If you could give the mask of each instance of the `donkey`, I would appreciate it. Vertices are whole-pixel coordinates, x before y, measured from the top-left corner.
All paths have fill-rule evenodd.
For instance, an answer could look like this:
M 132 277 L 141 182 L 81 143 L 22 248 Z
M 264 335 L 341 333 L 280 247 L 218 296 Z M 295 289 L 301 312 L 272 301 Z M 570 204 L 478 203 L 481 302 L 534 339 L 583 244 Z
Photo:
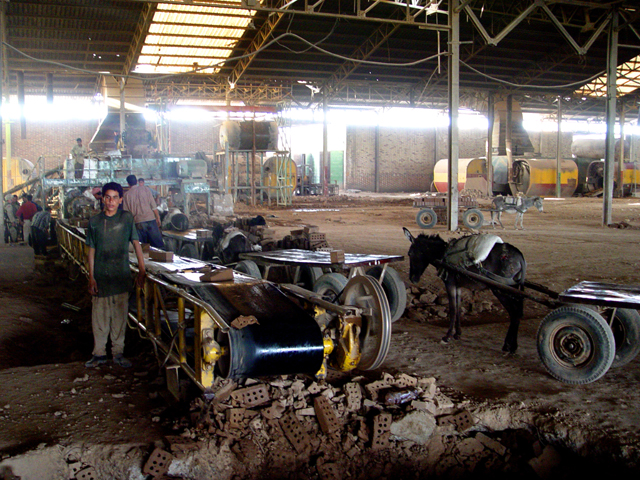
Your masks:
M 456 265 L 470 272 L 475 273 L 502 284 L 523 290 L 526 273 L 526 264 L 523 254 L 515 247 L 492 235 L 471 235 L 447 242 L 438 235 L 429 235 L 421 234 L 414 238 L 408 229 L 403 228 L 406 237 L 410 240 L 411 244 L 408 254 L 410 261 L 410 280 L 416 284 L 425 270 L 431 264 L 435 264 L 439 269 L 439 276 L 444 280 L 449 302 L 449 329 L 441 341 L 449 342 L 451 338 L 459 339 L 461 335 L 461 310 L 459 302 L 461 297 L 461 288 L 465 287 L 480 290 L 489 288 L 508 312 L 510 319 L 510 323 L 502 350 L 512 354 L 516 352 L 519 325 L 523 315 L 524 297 L 510 293 L 499 288 L 471 278 L 456 270 L 447 267 L 447 265 Z M 482 243 L 484 252 L 474 256 L 464 247 L 471 243 Z
M 517 196 L 515 197 L 504 197 L 501 194 L 492 200 L 491 217 L 491 222 L 495 230 L 496 219 L 500 226 L 504 229 L 501 219 L 502 212 L 512 213 L 516 213 L 515 225 L 515 229 L 518 229 L 518 223 L 520 223 L 521 229 L 524 230 L 523 221 L 524 214 L 529 208 L 534 207 L 541 213 L 543 210 L 543 198 L 538 196 L 532 197 Z

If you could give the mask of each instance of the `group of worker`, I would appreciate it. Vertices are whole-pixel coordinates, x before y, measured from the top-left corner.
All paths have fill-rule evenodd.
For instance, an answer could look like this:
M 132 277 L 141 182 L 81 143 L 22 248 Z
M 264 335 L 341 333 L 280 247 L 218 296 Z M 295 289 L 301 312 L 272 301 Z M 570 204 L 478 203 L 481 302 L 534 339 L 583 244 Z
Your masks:
M 50 208 L 42 209 L 42 207 L 34 202 L 32 196 L 28 194 L 22 195 L 23 202 L 19 204 L 17 195 L 6 194 L 5 199 L 4 216 L 5 224 L 5 243 L 15 243 L 20 242 L 27 243 L 33 247 L 35 255 L 46 255 L 46 247 L 51 237 L 51 217 Z

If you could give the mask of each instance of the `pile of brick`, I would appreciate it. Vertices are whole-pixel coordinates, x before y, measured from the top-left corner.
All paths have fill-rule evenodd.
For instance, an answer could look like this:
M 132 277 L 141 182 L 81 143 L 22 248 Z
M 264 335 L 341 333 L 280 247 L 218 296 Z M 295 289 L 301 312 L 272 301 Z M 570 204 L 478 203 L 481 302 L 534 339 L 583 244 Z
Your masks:
M 425 287 L 420 287 L 413 285 L 407 288 L 407 309 L 404 315 L 411 320 L 421 322 L 425 322 L 432 318 L 444 319 L 448 318 L 448 298 L 444 288 L 438 280 L 438 283 L 429 284 Z M 460 303 L 463 313 L 472 315 L 490 311 L 500 308 L 494 303 L 495 299 L 491 297 L 490 291 L 473 292 L 467 289 L 463 289 Z
M 145 474 L 161 478 L 169 467 L 172 455 L 183 456 L 188 449 L 185 443 L 214 445 L 219 454 L 230 452 L 236 458 L 232 468 L 235 479 L 272 478 L 316 478 L 324 480 L 350 478 L 421 478 L 429 476 L 459 477 L 470 473 L 507 472 L 548 467 L 549 452 L 538 451 L 541 457 L 523 461 L 521 456 L 512 454 L 503 442 L 479 431 L 465 401 L 457 405 L 437 387 L 435 379 L 385 374 L 375 381 L 364 377 L 321 383 L 302 376 L 285 376 L 263 381 L 249 379 L 241 386 L 230 380 L 217 380 L 212 400 L 197 399 L 193 404 L 189 426 L 182 435 L 169 439 L 171 452 L 158 448 L 149 459 Z M 167 468 L 152 471 L 160 463 Z

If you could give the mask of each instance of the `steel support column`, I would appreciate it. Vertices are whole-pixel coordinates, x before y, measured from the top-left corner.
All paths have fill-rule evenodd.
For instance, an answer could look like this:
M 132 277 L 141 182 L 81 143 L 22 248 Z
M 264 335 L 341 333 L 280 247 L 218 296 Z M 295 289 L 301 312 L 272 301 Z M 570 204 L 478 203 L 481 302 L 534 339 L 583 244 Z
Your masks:
M 448 142 L 448 229 L 454 232 L 458 227 L 458 177 L 459 143 L 458 120 L 459 96 L 459 68 L 460 52 L 459 35 L 460 31 L 458 7 L 459 0 L 450 0 L 449 5 L 449 24 L 450 30 L 449 37 L 448 82 L 449 121 Z
M 493 133 L 495 113 L 495 102 L 493 93 L 489 92 L 487 100 L 487 111 L 488 127 L 487 131 L 486 154 L 487 192 L 488 197 L 493 197 L 493 167 L 492 163 L 493 147 Z
M 320 162 L 321 170 L 320 174 L 321 178 L 320 180 L 322 191 L 322 196 L 328 196 L 328 188 L 326 174 L 326 170 L 329 164 L 328 139 L 328 96 L 326 93 L 326 87 L 322 89 L 325 93 L 323 99 L 323 147 L 321 163 Z
M 607 127 L 606 134 L 603 203 L 603 226 L 609 225 L 612 220 L 612 205 L 615 153 L 615 132 L 616 110 L 616 99 L 617 91 L 616 84 L 617 76 L 618 28 L 619 14 L 614 10 L 609 28 L 607 49 L 606 88 L 606 121 Z
M 556 157 L 556 197 L 559 198 L 561 197 L 561 132 L 562 110 L 562 96 L 558 96 L 557 117 L 557 134 Z

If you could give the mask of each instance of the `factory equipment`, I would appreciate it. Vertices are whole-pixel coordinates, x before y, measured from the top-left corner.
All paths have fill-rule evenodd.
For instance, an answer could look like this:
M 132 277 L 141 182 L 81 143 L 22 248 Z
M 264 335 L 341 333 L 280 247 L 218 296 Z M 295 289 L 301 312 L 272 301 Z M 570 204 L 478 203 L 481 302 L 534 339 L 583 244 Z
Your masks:
M 212 386 L 215 377 L 237 378 L 298 373 L 308 373 L 324 379 L 329 368 L 345 372 L 355 369 L 372 370 L 383 364 L 389 349 L 391 333 L 391 316 L 387 298 L 378 280 L 368 275 L 355 275 L 349 279 L 336 302 L 325 301 L 321 295 L 294 285 L 280 285 L 219 266 L 174 255 L 170 263 L 145 260 L 146 278 L 144 287 L 136 290 L 136 306 L 129 311 L 129 319 L 170 361 L 166 374 L 178 376 L 178 369 L 204 390 Z M 77 265 L 86 273 L 87 246 L 82 232 L 62 221 L 57 226 L 59 243 L 65 259 Z M 130 255 L 132 274 L 137 271 L 135 255 Z M 168 384 L 178 384 L 174 377 Z

